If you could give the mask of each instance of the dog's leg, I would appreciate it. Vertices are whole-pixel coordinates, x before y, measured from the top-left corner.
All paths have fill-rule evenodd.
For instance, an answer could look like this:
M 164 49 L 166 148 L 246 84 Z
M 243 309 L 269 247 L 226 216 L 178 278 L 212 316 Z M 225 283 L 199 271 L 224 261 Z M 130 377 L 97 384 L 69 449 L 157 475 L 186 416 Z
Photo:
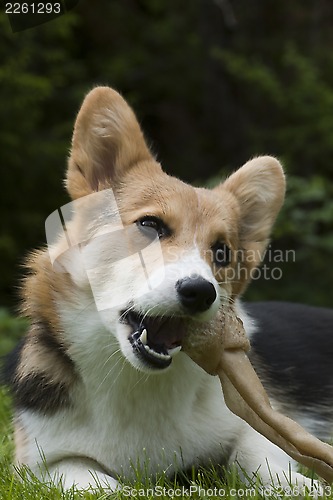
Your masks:
M 74 487 L 78 489 L 89 489 L 102 488 L 107 491 L 111 492 L 114 491 L 120 487 L 119 483 L 116 479 L 105 473 L 99 470 L 96 470 L 96 464 L 87 459 L 82 458 L 70 458 L 61 461 L 54 465 L 49 467 L 46 473 L 44 472 L 41 479 L 46 482 L 50 482 L 66 490 Z
M 242 479 L 250 483 L 255 479 L 257 473 L 265 489 L 274 487 L 283 489 L 292 492 L 294 487 L 296 493 L 307 487 L 309 492 L 315 496 L 321 492 L 322 488 L 319 482 L 306 477 L 297 472 L 297 464 L 283 451 L 253 429 L 248 426 L 239 437 L 234 450 L 230 458 L 230 463 L 235 463 L 239 469 Z

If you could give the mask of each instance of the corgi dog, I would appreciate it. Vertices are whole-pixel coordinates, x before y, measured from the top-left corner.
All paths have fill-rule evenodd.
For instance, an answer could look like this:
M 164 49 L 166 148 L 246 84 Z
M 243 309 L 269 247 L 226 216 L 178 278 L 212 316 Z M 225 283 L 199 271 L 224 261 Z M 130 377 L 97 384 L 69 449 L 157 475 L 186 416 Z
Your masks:
M 318 428 L 325 438 L 330 431 L 328 419 L 316 419 L 315 403 L 306 414 L 306 391 L 312 387 L 305 375 L 306 368 L 301 360 L 300 372 L 287 372 L 291 351 L 283 358 L 283 332 L 295 331 L 295 315 L 311 318 L 307 331 L 315 328 L 317 315 L 323 336 L 333 325 L 332 311 L 308 312 L 282 304 L 243 306 L 238 299 L 249 284 L 252 270 L 259 266 L 285 195 L 285 177 L 279 161 L 269 156 L 252 159 L 213 189 L 193 187 L 165 173 L 150 151 L 132 109 L 116 91 L 107 87 L 97 87 L 87 95 L 76 119 L 65 184 L 71 199 L 69 206 L 51 215 L 46 225 L 53 234 L 47 248 L 34 252 L 27 261 L 28 274 L 24 282 L 22 313 L 30 319 L 29 331 L 7 360 L 6 379 L 12 390 L 15 406 L 14 414 L 16 465 L 27 465 L 41 480 L 59 483 L 64 488 L 87 488 L 100 485 L 111 491 L 120 487 L 122 481 L 133 481 L 139 469 L 150 477 L 162 472 L 170 475 L 199 466 L 236 464 L 242 474 L 251 479 L 258 473 L 263 483 L 270 484 L 274 479 L 285 486 L 291 482 L 311 486 L 311 480 L 300 474 L 286 454 L 229 411 L 224 402 L 219 380 L 203 371 L 181 349 L 183 340 L 193 327 L 204 330 L 223 305 L 233 302 L 254 346 L 251 356 L 277 405 L 304 418 L 304 424 Z M 291 334 L 286 349 L 293 343 Z M 303 373 L 305 383 L 298 383 Z M 310 352 L 304 357 L 310 362 Z

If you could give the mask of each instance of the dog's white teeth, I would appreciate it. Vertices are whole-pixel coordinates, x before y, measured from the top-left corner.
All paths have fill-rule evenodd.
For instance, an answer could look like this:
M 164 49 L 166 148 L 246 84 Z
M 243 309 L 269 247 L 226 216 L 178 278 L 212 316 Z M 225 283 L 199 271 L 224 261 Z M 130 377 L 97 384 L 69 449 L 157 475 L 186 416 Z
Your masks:
M 154 351 L 154 355 L 159 358 L 164 360 L 168 360 L 170 359 L 170 355 L 168 354 L 159 353 Z
M 181 350 L 182 346 L 176 346 L 176 347 L 169 349 L 168 348 L 168 352 L 169 356 L 173 356 L 177 354 Z
M 168 354 L 165 354 L 157 352 L 151 348 L 146 344 L 144 344 L 144 347 L 146 351 L 157 358 L 164 360 L 168 360 L 172 357 Z
M 140 340 L 145 346 L 146 348 L 147 340 L 147 330 L 145 329 L 143 329 L 141 334 L 139 338 L 140 338 Z

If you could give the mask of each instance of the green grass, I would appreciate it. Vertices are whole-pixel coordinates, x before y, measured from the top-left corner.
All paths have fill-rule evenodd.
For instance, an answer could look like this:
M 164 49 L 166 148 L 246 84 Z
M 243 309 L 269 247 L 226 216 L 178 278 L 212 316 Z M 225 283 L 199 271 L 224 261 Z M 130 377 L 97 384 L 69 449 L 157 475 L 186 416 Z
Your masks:
M 153 481 L 140 477 L 133 483 L 124 485 L 123 491 L 110 494 L 104 492 L 102 488 L 98 489 L 93 492 L 80 492 L 73 489 L 65 492 L 53 487 L 49 487 L 28 476 L 24 470 L 18 471 L 23 479 L 19 480 L 18 475 L 13 468 L 12 463 L 14 446 L 11 420 L 12 408 L 11 398 L 7 390 L 0 386 L 0 500 L 37 500 L 41 499 L 52 500 L 97 499 L 101 500 L 112 499 L 163 499 L 172 498 L 215 499 L 226 498 L 235 499 L 250 498 L 255 500 L 264 499 L 289 499 L 295 496 L 288 494 L 283 494 L 279 488 L 275 491 L 271 489 L 262 494 L 258 489 L 257 485 L 248 486 L 243 483 L 235 471 L 226 472 L 222 480 L 220 473 L 213 469 L 199 471 L 193 474 L 192 481 L 183 486 L 180 481 L 172 482 L 161 475 Z M 24 320 L 19 320 L 12 317 L 4 310 L 0 310 L 0 356 L 8 352 L 15 344 L 26 328 L 27 324 Z M 321 498 L 333 499 L 333 492 Z M 307 493 L 303 498 L 310 499 L 314 497 Z

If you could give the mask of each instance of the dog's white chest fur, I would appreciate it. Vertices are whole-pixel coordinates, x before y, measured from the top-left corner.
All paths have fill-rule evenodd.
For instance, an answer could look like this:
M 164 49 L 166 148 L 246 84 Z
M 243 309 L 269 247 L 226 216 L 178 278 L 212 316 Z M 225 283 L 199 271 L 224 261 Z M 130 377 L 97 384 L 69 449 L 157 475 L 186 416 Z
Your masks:
M 56 461 L 61 453 L 66 456 L 65 450 L 69 449 L 72 456 L 94 456 L 99 463 L 119 474 L 132 478 L 135 474 L 134 467 L 153 474 L 164 470 L 170 472 L 177 469 L 187 469 L 194 465 L 212 462 L 221 463 L 230 451 L 231 445 L 237 437 L 239 427 L 237 420 L 224 405 L 219 380 L 206 374 L 181 352 L 172 370 L 162 375 L 144 375 L 136 371 L 125 361 L 119 361 L 118 369 L 113 371 L 111 377 L 101 384 L 97 365 L 87 386 L 77 389 L 75 410 L 45 418 L 25 412 L 21 415 L 22 423 L 31 436 L 38 434 L 38 447 L 46 452 L 45 457 L 49 463 Z M 35 442 L 31 442 L 31 463 L 40 460 Z

